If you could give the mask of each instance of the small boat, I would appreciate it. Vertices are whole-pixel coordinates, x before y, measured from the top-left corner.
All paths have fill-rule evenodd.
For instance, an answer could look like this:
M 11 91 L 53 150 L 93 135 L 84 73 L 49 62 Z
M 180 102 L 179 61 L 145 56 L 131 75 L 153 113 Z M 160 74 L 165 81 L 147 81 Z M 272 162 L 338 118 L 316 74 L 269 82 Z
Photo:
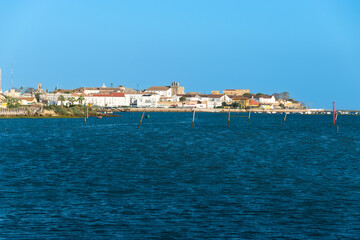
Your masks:
M 97 119 L 101 119 L 103 117 L 101 116 L 96 116 Z
M 149 113 L 148 115 L 145 116 L 146 119 L 149 119 L 150 117 Z

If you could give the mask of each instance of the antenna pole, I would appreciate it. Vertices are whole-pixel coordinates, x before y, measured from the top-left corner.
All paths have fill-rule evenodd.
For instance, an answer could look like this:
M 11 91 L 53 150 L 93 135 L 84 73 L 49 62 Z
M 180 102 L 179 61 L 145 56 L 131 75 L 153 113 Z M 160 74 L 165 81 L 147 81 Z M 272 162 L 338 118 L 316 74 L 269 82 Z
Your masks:
M 13 86 L 13 62 L 11 65 L 11 88 L 15 88 Z

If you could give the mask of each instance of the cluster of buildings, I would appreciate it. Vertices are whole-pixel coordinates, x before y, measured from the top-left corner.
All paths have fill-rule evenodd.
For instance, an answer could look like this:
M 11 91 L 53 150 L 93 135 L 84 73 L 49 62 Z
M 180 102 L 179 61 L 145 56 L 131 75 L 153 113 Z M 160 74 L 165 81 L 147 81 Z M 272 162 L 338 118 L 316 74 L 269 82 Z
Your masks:
M 197 92 L 191 92 L 185 93 L 185 89 L 176 82 L 172 82 L 169 86 L 152 86 L 145 90 L 139 91 L 121 86 L 117 87 L 106 87 L 104 83 L 102 87 L 84 87 L 73 89 L 57 89 L 52 92 L 44 91 L 40 82 L 37 88 L 30 92 L 21 93 L 21 91 L 12 89 L 1 94 L 0 103 L 1 107 L 6 107 L 6 99 L 10 99 L 21 105 L 64 105 L 85 104 L 101 107 L 133 107 L 144 108 L 148 107 L 155 108 L 216 108 L 220 107 L 249 108 L 272 109 L 281 108 L 301 108 L 300 103 L 292 101 L 280 99 L 267 95 L 251 94 L 249 89 L 226 89 L 221 93 L 218 91 L 212 91 L 211 94 L 201 94 Z M 0 85 L 1 83 L 1 71 L 0 73 Z
M 265 95 L 258 95 L 250 94 L 249 89 L 228 89 L 223 91 L 223 93 L 215 92 L 211 94 L 201 94 L 197 92 L 192 92 L 184 93 L 184 88 L 179 86 L 179 83 L 174 82 L 169 86 L 154 86 L 142 91 L 138 91 L 121 87 L 112 88 L 104 86 L 95 88 L 84 87 L 75 89 L 59 89 L 50 93 L 43 90 L 40 83 L 37 90 L 31 93 L 26 93 L 22 94 L 13 90 L 4 93 L 9 96 L 19 101 L 21 105 L 43 104 L 50 105 L 60 105 L 87 104 L 102 107 L 133 107 L 144 108 L 148 107 L 155 108 L 203 108 L 205 109 L 223 107 L 232 107 L 245 109 L 250 108 L 270 109 L 285 108 L 301 108 L 300 103 L 287 100 L 277 99 L 273 96 Z

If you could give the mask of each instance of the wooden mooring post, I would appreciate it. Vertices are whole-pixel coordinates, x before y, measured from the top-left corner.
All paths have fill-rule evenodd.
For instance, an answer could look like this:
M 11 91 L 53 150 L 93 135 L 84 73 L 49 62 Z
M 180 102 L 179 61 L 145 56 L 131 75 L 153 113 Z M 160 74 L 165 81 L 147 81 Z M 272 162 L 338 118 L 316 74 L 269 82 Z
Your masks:
M 284 126 L 286 120 L 287 114 L 287 113 L 286 111 L 284 118 L 282 126 L 283 125 Z
M 248 122 L 249 123 L 250 122 L 251 112 L 249 109 Z
M 87 121 L 86 114 L 87 114 L 86 111 L 87 113 L 86 104 L 85 102 L 84 107 L 84 120 L 85 124 Z
M 145 110 L 144 110 L 140 121 L 138 126 L 138 130 L 140 127 L 145 113 Z
M 231 115 L 230 111 L 230 107 L 229 109 L 228 118 L 227 126 L 229 127 L 230 119 L 230 113 Z
M 192 127 L 194 127 L 195 113 L 195 108 L 193 111 L 192 125 Z

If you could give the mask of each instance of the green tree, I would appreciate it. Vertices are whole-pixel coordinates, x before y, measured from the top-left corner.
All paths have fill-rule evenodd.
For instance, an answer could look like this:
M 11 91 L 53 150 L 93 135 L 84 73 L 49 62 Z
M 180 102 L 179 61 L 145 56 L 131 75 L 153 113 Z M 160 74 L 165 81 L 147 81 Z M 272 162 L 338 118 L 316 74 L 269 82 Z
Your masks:
M 15 108 L 20 106 L 20 104 L 18 100 L 10 96 L 8 96 L 7 98 L 6 96 L 7 107 L 10 108 Z
M 232 102 L 232 105 L 231 103 L 232 108 L 237 108 L 241 105 L 240 104 L 239 102 Z
M 70 97 L 67 99 L 71 104 L 72 106 L 76 100 L 74 97 Z
M 40 103 L 40 97 L 41 93 L 35 93 L 35 97 L 38 103 L 39 101 Z
M 58 99 L 61 103 L 61 106 L 63 106 L 63 101 L 65 101 L 66 100 L 64 96 L 62 95 L 60 95 Z
M 77 98 L 77 102 L 78 101 L 81 106 L 82 104 L 82 102 L 86 99 L 82 96 L 80 96 Z
M 182 96 L 182 98 L 181 96 L 179 100 L 181 101 L 179 102 L 185 102 L 186 101 L 186 97 Z
M 10 96 L 7 96 L 6 99 L 7 104 L 10 105 L 11 105 L 15 103 L 15 99 Z

